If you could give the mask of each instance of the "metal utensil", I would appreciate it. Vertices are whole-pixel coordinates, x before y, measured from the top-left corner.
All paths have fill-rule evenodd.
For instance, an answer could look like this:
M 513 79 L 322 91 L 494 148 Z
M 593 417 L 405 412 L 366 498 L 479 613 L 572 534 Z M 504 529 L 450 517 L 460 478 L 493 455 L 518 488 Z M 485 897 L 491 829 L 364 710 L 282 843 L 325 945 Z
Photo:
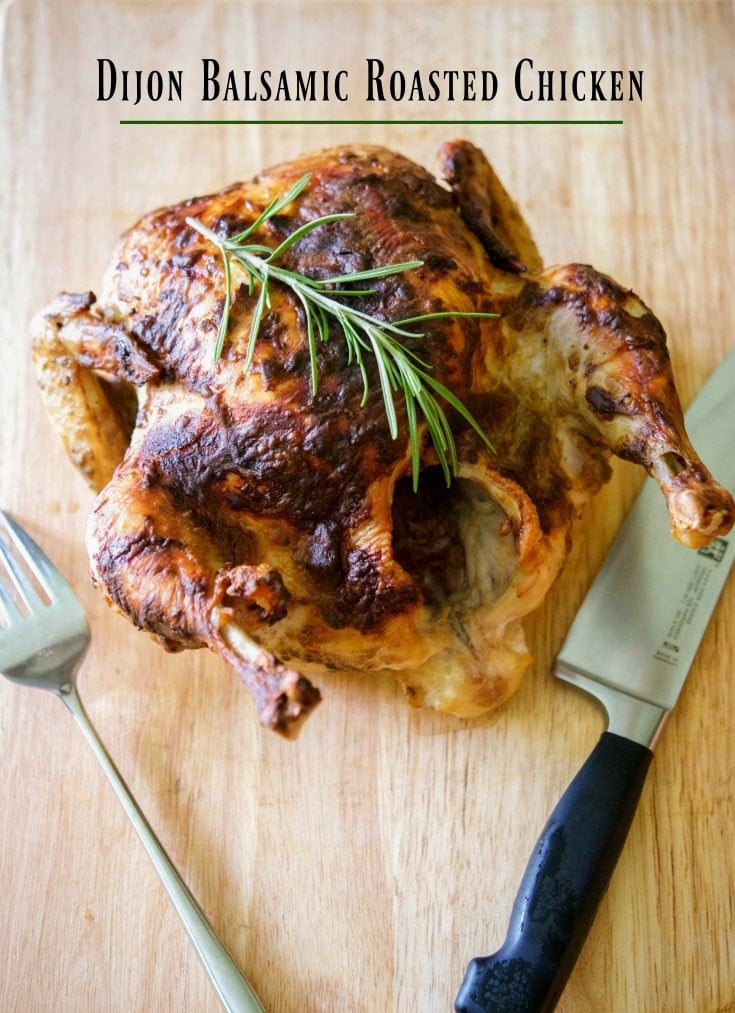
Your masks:
M 667 531 L 666 506 L 653 479 L 647 479 L 586 597 L 555 660 L 553 674 L 593 695 L 608 713 L 608 727 L 556 807 L 539 838 L 517 894 L 506 939 L 498 953 L 471 961 L 454 1007 L 460 1013 L 543 1013 L 554 1009 L 576 961 L 626 839 L 655 748 L 668 715 L 674 707 L 733 562 L 732 538 L 717 538 L 713 544 L 694 552 L 659 533 Z M 733 350 L 709 380 L 685 416 L 694 443 L 707 444 L 711 469 L 730 491 L 735 490 L 735 354 Z
M 76 674 L 90 642 L 90 629 L 81 603 L 64 577 L 31 538 L 4 511 L 0 511 L 0 672 L 18 684 L 49 690 L 59 697 L 78 723 L 153 863 L 182 921 L 224 1007 L 234 1013 L 264 1013 L 264 1008 L 250 985 L 236 965 L 171 862 L 119 773 L 85 712 L 75 684 Z

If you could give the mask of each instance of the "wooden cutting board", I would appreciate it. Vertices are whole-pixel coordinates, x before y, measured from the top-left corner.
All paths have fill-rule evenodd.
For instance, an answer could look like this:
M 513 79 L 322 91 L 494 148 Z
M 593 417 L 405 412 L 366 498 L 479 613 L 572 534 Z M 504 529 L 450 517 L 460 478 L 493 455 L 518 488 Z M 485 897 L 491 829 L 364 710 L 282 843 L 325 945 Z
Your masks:
M 732 205 L 735 154 L 733 5 L 729 4 L 212 3 L 17 3 L 0 4 L 0 205 L 3 239 L 0 249 L 0 498 L 64 568 L 86 605 L 95 637 L 79 683 L 94 721 L 166 848 L 265 1003 L 275 1013 L 448 1011 L 470 958 L 498 947 L 526 859 L 550 809 L 596 740 L 603 723 L 595 705 L 549 677 L 549 664 L 642 476 L 623 464 L 579 525 L 568 568 L 526 630 L 536 660 L 515 699 L 495 717 L 471 723 L 408 709 L 397 686 L 336 675 L 321 683 L 325 700 L 294 744 L 258 728 L 247 692 L 219 659 L 200 651 L 171 657 L 106 609 L 88 585 L 83 537 L 92 498 L 65 459 L 41 407 L 29 360 L 29 319 L 56 291 L 97 289 L 117 234 L 152 207 L 219 187 L 299 152 L 349 140 L 386 143 L 432 168 L 439 143 L 463 134 L 484 148 L 531 223 L 546 262 L 588 261 L 636 290 L 664 320 L 683 402 L 687 403 L 735 340 Z M 0 692 L 0 923 L 3 927 L 0 1009 L 7 1011 L 217 1010 L 217 1000 L 150 865 L 72 720 L 52 697 L 1 682 Z M 735 734 L 733 586 L 730 582 L 659 750 L 625 852 L 559 1008 L 564 1013 L 712 1013 L 735 1009 L 733 817 Z M 217 58 L 223 68 L 349 70 L 349 101 L 304 106 L 204 103 L 193 85 L 180 104 L 97 102 L 97 59 L 129 69 L 179 68 L 194 83 L 203 58 Z M 363 94 L 367 58 L 382 59 L 387 71 L 486 68 L 498 73 L 500 94 L 493 102 L 367 103 Z M 522 102 L 512 94 L 513 68 L 524 57 L 537 69 L 643 69 L 642 102 Z M 392 123 L 129 126 L 121 118 L 386 119 Z M 444 120 L 489 119 L 623 119 L 623 124 L 461 124 Z

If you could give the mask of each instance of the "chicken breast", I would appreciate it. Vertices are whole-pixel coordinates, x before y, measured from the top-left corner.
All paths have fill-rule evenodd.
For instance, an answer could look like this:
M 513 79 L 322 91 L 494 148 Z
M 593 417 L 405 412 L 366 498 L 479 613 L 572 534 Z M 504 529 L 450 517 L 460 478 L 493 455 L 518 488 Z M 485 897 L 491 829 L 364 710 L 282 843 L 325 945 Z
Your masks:
M 657 479 L 668 502 L 673 536 L 698 547 L 731 527 L 733 499 L 710 476 L 687 439 L 661 324 L 638 297 L 586 264 L 544 269 L 529 229 L 480 150 L 454 141 L 440 155 L 446 186 L 406 158 L 380 147 L 349 146 L 308 155 L 223 191 L 152 212 L 126 232 L 112 258 L 100 295 L 60 295 L 33 321 L 34 352 L 47 407 L 74 462 L 99 494 L 88 527 L 88 546 L 94 580 L 109 602 L 170 649 L 207 646 L 227 660 L 250 686 L 262 724 L 289 735 L 320 698 L 310 679 L 329 670 L 392 674 L 403 683 L 409 702 L 467 717 L 485 713 L 510 697 L 529 661 L 521 620 L 540 604 L 568 555 L 572 520 L 608 477 L 610 454 L 637 462 Z M 406 345 L 422 356 L 433 376 L 461 401 L 493 445 L 489 448 L 460 412 L 445 405 L 459 457 L 455 476 L 448 487 L 424 419 L 417 422 L 420 482 L 413 490 L 410 427 L 405 403 L 396 398 L 397 438 L 391 437 L 375 358 L 365 357 L 369 395 L 336 321 L 318 347 L 319 389 L 313 390 L 307 321 L 297 295 L 274 281 L 249 370 L 243 369 L 257 297 L 237 274 L 223 354 L 214 355 L 226 292 L 219 250 L 191 224 L 192 218 L 220 237 L 239 234 L 308 172 L 311 180 L 299 197 L 257 229 L 256 242 L 273 249 L 303 224 L 323 215 L 350 213 L 306 233 L 278 262 L 310 278 L 331 278 L 416 259 L 422 266 L 371 281 L 372 293 L 351 297 L 350 305 L 390 323 L 433 314 Z M 491 319 L 441 314 L 496 313 Z

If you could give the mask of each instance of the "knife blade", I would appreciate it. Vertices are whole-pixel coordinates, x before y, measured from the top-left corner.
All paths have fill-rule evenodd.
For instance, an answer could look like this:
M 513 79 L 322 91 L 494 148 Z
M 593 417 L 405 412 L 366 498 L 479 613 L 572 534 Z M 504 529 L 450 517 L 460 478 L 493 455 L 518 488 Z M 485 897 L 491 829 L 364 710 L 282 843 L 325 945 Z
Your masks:
M 553 675 L 589 693 L 604 707 L 608 722 L 606 730 L 554 809 L 534 849 L 515 900 L 505 943 L 495 954 L 471 960 L 455 1002 L 456 1013 L 546 1013 L 556 1006 L 579 954 L 626 839 L 655 749 L 667 718 L 676 702 L 735 558 L 732 534 L 696 551 L 659 535 L 668 526 L 665 502 L 654 479 L 648 478 L 622 525 L 573 622 L 553 664 Z M 735 488 L 735 348 L 705 384 L 685 417 L 692 443 L 708 447 L 707 463 L 720 482 L 732 492 Z

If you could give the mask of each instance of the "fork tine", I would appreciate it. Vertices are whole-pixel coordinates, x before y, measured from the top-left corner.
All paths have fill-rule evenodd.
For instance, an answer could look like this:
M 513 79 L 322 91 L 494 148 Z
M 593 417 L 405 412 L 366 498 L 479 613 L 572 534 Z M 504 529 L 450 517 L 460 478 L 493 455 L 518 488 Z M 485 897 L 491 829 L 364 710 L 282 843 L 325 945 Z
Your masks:
M 32 612 L 36 611 L 45 604 L 40 597 L 29 577 L 23 570 L 17 557 L 17 550 L 12 541 L 0 539 L 0 561 L 4 566 L 7 581 L 15 592 L 17 601 L 16 606 L 16 617 L 23 615 L 23 609 Z M 8 606 L 8 599 L 12 599 L 12 593 L 6 589 L 4 604 Z
M 44 552 L 12 518 L 7 512 L 0 510 L 0 515 L 9 535 L 8 542 L 22 558 L 43 589 L 52 600 L 70 592 L 70 585 Z M 27 600 L 32 611 L 45 604 L 38 594 L 27 576 L 19 567 L 13 556 L 5 551 L 3 555 L 20 591 Z
M 5 570 L 9 570 L 6 561 L 7 552 L 3 543 L 0 539 L 0 562 L 3 566 L 0 570 L 0 603 L 7 625 L 11 625 L 22 617 L 22 613 L 18 607 L 14 597 L 9 590 L 5 578 Z

